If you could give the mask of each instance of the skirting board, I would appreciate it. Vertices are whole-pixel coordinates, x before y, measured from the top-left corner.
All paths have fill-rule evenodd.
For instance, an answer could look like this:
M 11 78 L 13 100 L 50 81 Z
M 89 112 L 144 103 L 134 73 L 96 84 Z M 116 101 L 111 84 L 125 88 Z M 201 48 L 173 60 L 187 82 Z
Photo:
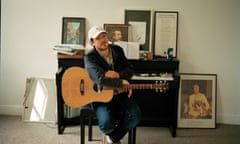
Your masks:
M 21 105 L 0 105 L 0 115 L 22 115 L 23 110 L 23 106 Z
M 240 125 L 240 115 L 226 114 L 217 114 L 217 123 L 228 124 Z

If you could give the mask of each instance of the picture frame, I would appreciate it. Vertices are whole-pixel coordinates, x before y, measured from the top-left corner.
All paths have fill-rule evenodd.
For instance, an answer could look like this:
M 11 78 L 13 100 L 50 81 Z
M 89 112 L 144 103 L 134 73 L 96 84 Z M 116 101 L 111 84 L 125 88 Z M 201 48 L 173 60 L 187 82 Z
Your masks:
M 131 31 L 131 27 L 130 24 L 110 24 L 106 23 L 104 24 L 104 28 L 107 32 L 107 35 L 109 39 L 111 42 L 122 41 L 131 41 L 132 39 Z
M 180 88 L 179 92 L 178 109 L 178 128 L 215 128 L 216 126 L 216 107 L 217 85 L 217 75 L 215 74 L 204 74 L 184 73 L 180 73 Z M 200 92 L 200 95 L 195 93 Z
M 172 48 L 173 49 L 172 53 L 172 57 L 177 57 L 177 52 L 178 34 L 178 12 L 176 11 L 155 11 L 154 14 L 153 38 L 153 55 L 156 57 L 167 57 L 167 50 L 168 48 Z
M 140 50 L 147 51 L 151 51 L 150 41 L 151 35 L 151 10 L 125 10 L 125 24 L 130 24 L 132 29 L 132 41 L 135 42 L 139 42 L 140 46 Z
M 86 19 L 83 17 L 63 17 L 62 20 L 62 44 L 78 44 L 85 45 L 85 41 L 86 27 Z

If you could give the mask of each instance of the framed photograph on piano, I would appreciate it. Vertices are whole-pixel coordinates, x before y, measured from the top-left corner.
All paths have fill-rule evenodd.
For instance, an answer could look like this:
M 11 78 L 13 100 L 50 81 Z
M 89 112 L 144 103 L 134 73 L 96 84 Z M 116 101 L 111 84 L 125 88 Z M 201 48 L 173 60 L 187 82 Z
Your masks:
M 125 12 L 125 24 L 129 24 L 131 25 L 132 37 L 132 42 L 138 42 L 140 45 L 140 50 L 147 51 L 151 51 L 151 43 L 150 45 L 151 39 L 151 10 L 132 10 L 126 9 Z
M 154 24 L 153 29 L 154 27 L 153 34 L 154 38 L 153 39 L 153 50 L 154 56 L 159 57 L 167 57 L 168 53 L 168 49 L 172 49 L 172 57 L 177 57 L 177 51 L 178 33 L 178 12 L 176 11 L 155 11 L 154 14 Z
M 178 128 L 215 128 L 216 126 L 216 112 L 215 114 L 216 109 L 217 81 L 217 75 L 215 74 L 207 74 L 185 73 L 181 73 L 180 76 L 180 88 L 179 92 L 178 111 Z
M 85 36 L 86 32 L 85 27 L 86 19 L 83 17 L 63 17 L 62 20 L 62 44 L 78 44 L 85 45 Z
M 129 24 L 110 24 L 106 23 L 103 25 L 105 30 L 107 31 L 107 35 L 110 41 L 114 43 L 114 42 L 123 41 L 130 41 L 132 40 L 131 35 L 131 25 Z

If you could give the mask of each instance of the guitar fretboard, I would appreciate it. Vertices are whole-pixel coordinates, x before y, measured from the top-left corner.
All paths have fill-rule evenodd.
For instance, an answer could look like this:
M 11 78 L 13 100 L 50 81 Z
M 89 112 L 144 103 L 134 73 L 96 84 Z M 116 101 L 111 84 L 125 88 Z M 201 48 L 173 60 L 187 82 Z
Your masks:
M 165 82 L 159 82 L 161 83 L 151 84 L 134 84 L 124 85 L 123 88 L 124 91 L 128 91 L 130 89 L 134 90 L 135 89 L 152 89 L 167 90 L 168 88 L 168 84 Z

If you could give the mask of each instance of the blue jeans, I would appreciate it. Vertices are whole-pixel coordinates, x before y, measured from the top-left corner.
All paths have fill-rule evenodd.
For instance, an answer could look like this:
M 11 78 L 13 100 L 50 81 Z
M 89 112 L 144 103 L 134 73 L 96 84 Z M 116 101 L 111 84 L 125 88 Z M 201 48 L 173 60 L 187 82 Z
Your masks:
M 127 93 L 123 93 L 113 97 L 112 101 L 108 103 L 100 103 L 98 102 L 92 103 L 92 105 L 96 113 L 96 114 L 98 120 L 98 124 L 101 131 L 115 140 L 121 140 L 129 130 L 133 128 L 140 122 L 141 118 L 141 112 L 139 107 L 135 101 L 134 98 L 128 98 Z

